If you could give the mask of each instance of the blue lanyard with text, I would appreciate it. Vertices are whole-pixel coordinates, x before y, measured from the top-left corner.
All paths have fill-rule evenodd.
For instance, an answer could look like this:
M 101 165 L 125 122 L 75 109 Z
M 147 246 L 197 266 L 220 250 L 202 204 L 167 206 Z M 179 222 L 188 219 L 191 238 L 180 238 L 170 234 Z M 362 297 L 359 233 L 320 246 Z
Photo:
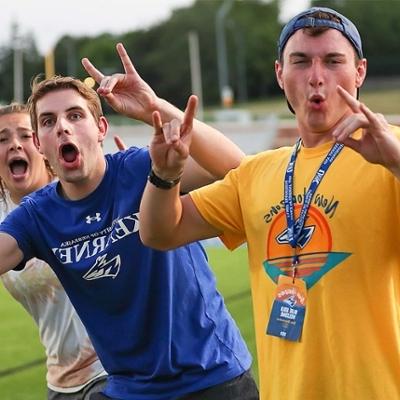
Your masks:
M 287 223 L 287 234 L 288 240 L 294 252 L 292 264 L 293 268 L 293 279 L 296 275 L 296 267 L 298 263 L 297 244 L 306 221 L 308 211 L 313 197 L 319 185 L 329 168 L 344 146 L 341 144 L 335 143 L 332 147 L 323 161 L 311 182 L 309 187 L 305 195 L 304 200 L 299 217 L 295 221 L 293 195 L 294 187 L 294 171 L 296 159 L 301 146 L 301 138 L 296 143 L 286 170 L 284 184 L 284 195 L 285 211 Z

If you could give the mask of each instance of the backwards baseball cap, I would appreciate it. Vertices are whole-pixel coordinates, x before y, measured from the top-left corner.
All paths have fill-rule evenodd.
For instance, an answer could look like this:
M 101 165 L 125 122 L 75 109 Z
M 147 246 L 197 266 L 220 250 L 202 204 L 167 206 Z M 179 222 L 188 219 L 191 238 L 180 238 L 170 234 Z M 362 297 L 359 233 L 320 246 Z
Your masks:
M 355 25 L 346 17 L 332 9 L 323 7 L 313 7 L 293 17 L 283 28 L 278 41 L 278 59 L 282 58 L 283 51 L 286 44 L 290 37 L 299 29 L 311 27 L 326 27 L 338 30 L 349 40 L 355 49 L 360 59 L 363 58 L 362 44 L 360 35 Z M 341 22 L 310 16 L 318 12 L 328 13 L 337 18 Z

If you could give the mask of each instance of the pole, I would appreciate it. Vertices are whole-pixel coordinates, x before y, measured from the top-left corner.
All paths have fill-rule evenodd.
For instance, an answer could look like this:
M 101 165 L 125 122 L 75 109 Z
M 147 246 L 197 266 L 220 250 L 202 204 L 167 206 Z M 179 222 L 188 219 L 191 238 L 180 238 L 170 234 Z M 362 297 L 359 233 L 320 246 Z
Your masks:
M 201 70 L 200 59 L 199 44 L 198 33 L 194 31 L 190 31 L 188 35 L 190 64 L 192 93 L 196 95 L 199 101 L 197 115 L 198 119 L 203 120 L 203 106 L 202 83 Z
M 55 67 L 54 54 L 54 50 L 52 49 L 46 54 L 45 59 L 45 75 L 46 79 L 53 77 L 55 74 Z
M 14 101 L 21 103 L 23 103 L 23 53 L 21 43 L 21 39 L 19 35 L 18 25 L 16 21 L 12 26 L 13 50 L 13 76 L 14 80 L 13 84 L 14 94 L 13 92 Z
M 233 5 L 233 0 L 225 0 L 217 11 L 215 23 L 216 35 L 217 60 L 218 64 L 219 91 L 222 105 L 226 107 L 231 105 L 232 99 L 232 89 L 230 88 L 228 76 L 227 57 L 226 47 L 225 30 L 224 22 L 226 17 Z

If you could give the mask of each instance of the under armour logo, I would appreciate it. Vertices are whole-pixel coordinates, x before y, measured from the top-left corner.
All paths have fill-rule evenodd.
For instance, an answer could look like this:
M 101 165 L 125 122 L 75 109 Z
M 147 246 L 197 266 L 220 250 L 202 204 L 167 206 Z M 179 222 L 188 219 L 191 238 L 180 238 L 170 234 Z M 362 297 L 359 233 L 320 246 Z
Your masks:
M 102 221 L 101 220 L 101 216 L 100 216 L 101 214 L 97 212 L 94 216 L 89 216 L 91 215 L 86 216 L 86 223 L 89 224 L 90 224 L 95 221 L 98 222 Z

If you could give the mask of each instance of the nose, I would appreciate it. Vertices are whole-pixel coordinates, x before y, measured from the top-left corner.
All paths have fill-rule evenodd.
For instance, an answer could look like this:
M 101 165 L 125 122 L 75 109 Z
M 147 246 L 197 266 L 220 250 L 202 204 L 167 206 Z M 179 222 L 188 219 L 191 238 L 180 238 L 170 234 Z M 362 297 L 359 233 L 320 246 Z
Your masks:
M 22 145 L 18 136 L 13 136 L 12 140 L 10 142 L 10 150 L 20 150 L 22 149 Z
M 322 86 L 324 82 L 324 77 L 323 66 L 320 60 L 313 60 L 310 69 L 309 84 L 313 87 L 318 87 Z
M 58 119 L 56 125 L 56 130 L 57 136 L 60 136 L 64 134 L 70 134 L 71 132 L 69 124 L 66 118 L 61 117 L 59 118 Z

